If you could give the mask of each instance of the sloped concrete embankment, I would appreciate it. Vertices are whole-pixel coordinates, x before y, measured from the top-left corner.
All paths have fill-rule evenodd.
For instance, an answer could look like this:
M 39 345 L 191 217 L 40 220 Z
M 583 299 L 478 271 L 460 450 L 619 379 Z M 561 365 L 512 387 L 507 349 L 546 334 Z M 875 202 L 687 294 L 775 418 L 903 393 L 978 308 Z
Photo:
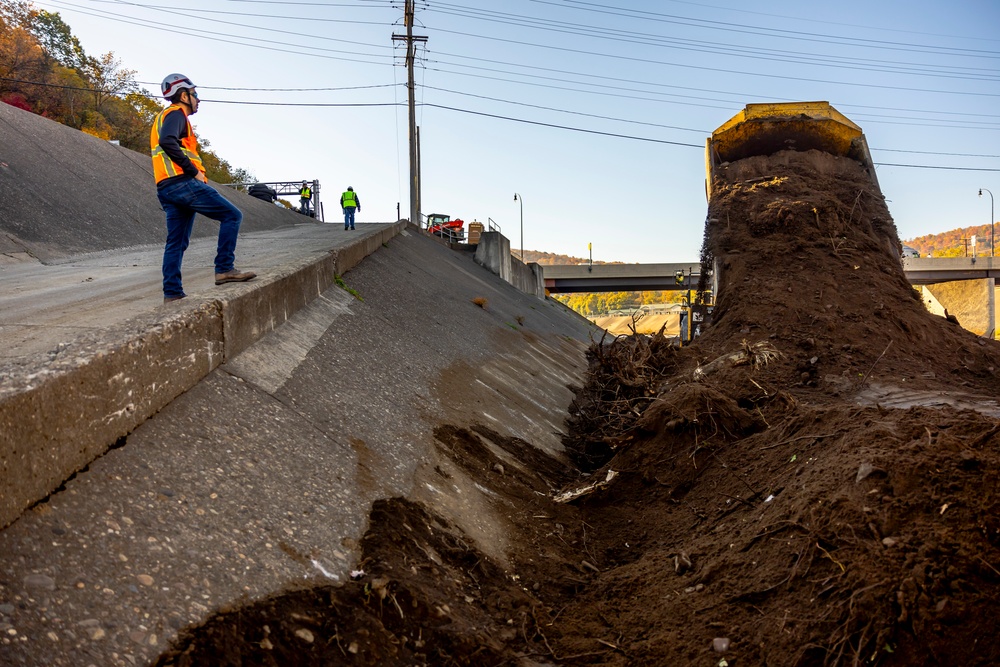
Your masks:
M 35 259 L 45 263 L 80 253 L 162 242 L 164 225 L 162 212 L 157 199 L 150 158 L 31 113 L 0 102 L 0 212 L 0 260 Z M 248 232 L 279 228 L 301 222 L 305 217 L 222 186 L 217 186 L 218 190 L 244 212 L 242 231 Z M 196 223 L 193 235 L 197 237 L 214 235 L 217 225 Z
M 397 223 L 326 255 L 293 264 L 212 300 L 175 311 L 157 311 L 75 341 L 58 356 L 24 368 L 4 381 L 0 397 L 0 527 L 10 524 L 28 507 L 43 498 L 183 392 L 281 324 L 332 285 L 336 279 L 401 231 L 406 223 Z
M 441 428 L 520 439 L 559 457 L 565 412 L 586 369 L 584 351 L 595 328 L 557 302 L 523 294 L 474 262 L 470 254 L 454 252 L 407 228 L 343 277 L 360 299 L 335 285 L 266 336 L 220 366 L 133 431 L 123 446 L 111 450 L 0 534 L 0 628 L 0 664 L 51 665 L 134 665 L 152 662 L 184 627 L 204 621 L 212 612 L 293 587 L 345 579 L 357 564 L 357 547 L 374 499 L 401 496 L 424 502 L 475 541 L 477 547 L 503 562 L 510 522 L 524 520 L 458 466 L 434 434 Z M 507 475 L 521 475 L 525 464 L 497 447 Z

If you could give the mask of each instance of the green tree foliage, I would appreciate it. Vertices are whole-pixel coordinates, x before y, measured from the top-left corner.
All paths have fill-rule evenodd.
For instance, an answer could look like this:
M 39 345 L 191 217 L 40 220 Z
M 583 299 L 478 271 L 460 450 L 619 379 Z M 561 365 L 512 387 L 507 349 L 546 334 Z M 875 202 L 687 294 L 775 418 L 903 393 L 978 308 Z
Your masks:
M 591 293 L 557 294 L 552 296 L 577 312 L 585 316 L 594 316 L 620 310 L 633 310 L 645 305 L 681 303 L 685 292 L 672 290 L 661 291 L 623 292 Z
M 31 31 L 45 52 L 62 66 L 73 69 L 83 69 L 88 59 L 77 37 L 73 36 L 70 28 L 62 19 L 58 13 L 50 13 L 44 10 L 38 10 L 33 16 L 30 25 Z
M 0 0 L 0 101 L 43 116 L 106 140 L 117 140 L 122 146 L 148 155 L 150 130 L 156 115 L 163 107 L 159 100 L 140 87 L 135 80 L 136 71 L 126 68 L 112 51 L 96 57 L 86 54 L 80 42 L 59 14 L 34 8 L 30 0 Z M 246 182 L 255 180 L 247 170 L 234 167 L 208 148 L 208 142 L 201 140 L 208 178 L 221 183 Z

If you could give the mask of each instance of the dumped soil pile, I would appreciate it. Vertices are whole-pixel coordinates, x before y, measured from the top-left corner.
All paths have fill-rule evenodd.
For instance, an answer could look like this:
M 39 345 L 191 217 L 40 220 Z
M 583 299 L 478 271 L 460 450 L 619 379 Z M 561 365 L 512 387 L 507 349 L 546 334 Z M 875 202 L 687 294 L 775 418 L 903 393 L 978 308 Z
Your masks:
M 709 208 L 703 259 L 709 267 L 718 258 L 724 288 L 719 296 L 714 321 L 698 344 L 705 355 L 728 353 L 741 338 L 772 341 L 784 354 L 781 361 L 762 370 L 762 377 L 785 383 L 792 381 L 836 393 L 844 379 L 856 382 L 870 373 L 868 381 L 884 376 L 911 386 L 941 388 L 942 384 L 989 392 L 995 391 L 1000 351 L 939 317 L 930 317 L 902 271 L 896 229 L 882 196 L 858 162 L 813 150 L 805 152 L 784 151 L 770 157 L 754 156 L 721 168 Z
M 1000 643 L 993 628 L 1000 609 L 1000 429 L 996 416 L 998 347 L 925 312 L 902 275 L 894 226 L 881 196 L 858 163 L 815 152 L 785 153 L 728 164 L 715 186 L 706 233 L 705 260 L 720 265 L 723 285 L 712 324 L 695 344 L 679 350 L 660 336 L 623 338 L 590 349 L 590 378 L 571 407 L 566 449 L 573 464 L 549 459 L 521 441 L 505 440 L 485 428 L 440 427 L 436 433 L 440 451 L 483 487 L 510 521 L 509 563 L 495 563 L 431 510 L 398 499 L 379 503 L 373 510 L 358 581 L 299 590 L 219 614 L 204 626 L 187 631 L 162 665 L 731 665 L 990 665 L 1000 663 Z M 982 411 L 940 407 L 890 409 L 860 400 L 874 383 L 909 390 L 912 403 L 932 403 L 933 391 L 965 391 Z M 505 468 L 492 448 L 499 446 L 522 466 Z

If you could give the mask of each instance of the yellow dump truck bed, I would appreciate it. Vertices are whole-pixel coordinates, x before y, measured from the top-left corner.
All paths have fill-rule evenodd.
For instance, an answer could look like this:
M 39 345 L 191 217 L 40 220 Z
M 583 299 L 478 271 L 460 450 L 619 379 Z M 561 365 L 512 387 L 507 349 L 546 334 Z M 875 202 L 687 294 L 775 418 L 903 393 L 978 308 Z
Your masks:
M 877 187 L 874 168 L 862 129 L 825 101 L 812 102 L 766 103 L 750 104 L 713 132 L 706 142 L 707 193 L 710 199 L 713 173 L 717 165 L 757 155 L 769 155 L 784 150 L 819 150 L 832 154 L 857 160 L 865 165 Z

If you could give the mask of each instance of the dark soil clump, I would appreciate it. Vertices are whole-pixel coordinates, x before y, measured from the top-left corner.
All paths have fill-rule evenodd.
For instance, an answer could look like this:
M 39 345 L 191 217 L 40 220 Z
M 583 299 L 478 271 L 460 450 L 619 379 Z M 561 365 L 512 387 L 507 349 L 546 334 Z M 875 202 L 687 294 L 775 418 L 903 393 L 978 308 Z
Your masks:
M 982 666 L 1000 664 L 1000 642 L 993 631 L 1000 607 L 1000 429 L 996 375 L 1000 347 L 928 314 L 903 276 L 894 224 L 879 191 L 855 161 L 812 151 L 750 158 L 726 166 L 713 188 L 703 253 L 723 274 L 713 322 L 695 344 L 678 350 L 661 337 L 627 337 L 594 345 L 588 382 L 571 407 L 566 449 L 583 473 L 484 428 L 439 427 L 439 450 L 497 498 L 512 519 L 508 565 L 495 563 L 433 511 L 401 499 L 376 503 L 362 548 L 364 577 L 341 586 L 316 586 L 220 613 L 201 628 L 189 630 L 160 665 L 759 665 Z M 525 461 L 529 475 L 502 475 L 485 439 Z M 909 408 L 888 408 L 871 399 L 873 390 L 906 395 Z M 554 502 L 554 489 L 579 490 L 572 502 Z

